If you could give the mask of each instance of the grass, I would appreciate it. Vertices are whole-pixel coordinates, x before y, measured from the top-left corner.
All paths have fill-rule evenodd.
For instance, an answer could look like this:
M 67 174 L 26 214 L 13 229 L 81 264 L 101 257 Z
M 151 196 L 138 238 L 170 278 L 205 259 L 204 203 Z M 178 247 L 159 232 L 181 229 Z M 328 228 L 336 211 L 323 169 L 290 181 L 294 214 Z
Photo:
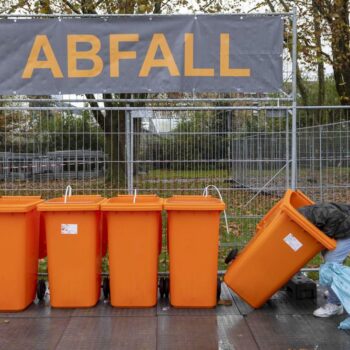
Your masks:
M 146 174 L 147 178 L 156 178 L 173 180 L 174 179 L 192 179 L 205 178 L 205 179 L 218 177 L 229 178 L 230 176 L 229 170 L 225 169 L 210 169 L 202 170 L 204 169 L 194 170 L 172 170 L 154 169 L 156 170 L 151 170 Z
M 146 176 L 150 178 L 156 178 L 169 179 L 180 178 L 184 179 L 193 178 L 201 178 L 199 177 L 207 178 L 214 177 L 218 175 L 225 177 L 231 177 L 232 175 L 231 171 L 227 169 L 201 169 L 189 170 L 167 169 L 155 169 L 148 171 Z M 327 173 L 337 173 L 343 175 L 347 177 L 350 176 L 350 168 L 346 167 L 323 167 L 322 171 L 326 174 Z M 269 169 L 259 169 L 249 168 L 249 175 L 255 177 L 261 176 L 263 177 L 268 176 L 272 176 L 277 172 Z M 300 178 L 309 177 L 310 175 L 310 168 L 301 168 L 298 172 Z M 313 169 L 314 174 L 318 175 L 319 169 Z
M 47 268 L 47 257 L 43 259 L 41 259 L 39 260 L 38 265 L 38 272 L 41 273 L 47 273 L 48 269 Z

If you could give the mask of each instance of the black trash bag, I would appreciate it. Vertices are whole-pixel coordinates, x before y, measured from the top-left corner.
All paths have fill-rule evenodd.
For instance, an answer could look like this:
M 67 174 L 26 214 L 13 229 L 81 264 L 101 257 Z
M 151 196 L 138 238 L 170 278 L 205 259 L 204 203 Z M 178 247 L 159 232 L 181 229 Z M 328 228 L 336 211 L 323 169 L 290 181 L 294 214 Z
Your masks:
M 238 250 L 239 249 L 235 248 L 231 250 L 225 259 L 225 263 L 228 264 L 232 262 L 236 257 L 238 253 Z

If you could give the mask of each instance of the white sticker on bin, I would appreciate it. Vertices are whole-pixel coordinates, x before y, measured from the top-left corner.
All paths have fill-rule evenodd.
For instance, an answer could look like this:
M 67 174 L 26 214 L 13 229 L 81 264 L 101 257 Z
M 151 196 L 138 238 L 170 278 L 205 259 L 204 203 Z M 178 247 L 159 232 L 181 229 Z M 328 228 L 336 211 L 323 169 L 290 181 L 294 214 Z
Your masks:
M 289 233 L 285 238 L 284 236 L 284 241 L 289 247 L 295 251 L 295 252 L 299 250 L 303 245 L 292 233 Z
M 76 224 L 61 224 L 61 234 L 69 234 L 71 235 L 78 234 L 78 225 Z

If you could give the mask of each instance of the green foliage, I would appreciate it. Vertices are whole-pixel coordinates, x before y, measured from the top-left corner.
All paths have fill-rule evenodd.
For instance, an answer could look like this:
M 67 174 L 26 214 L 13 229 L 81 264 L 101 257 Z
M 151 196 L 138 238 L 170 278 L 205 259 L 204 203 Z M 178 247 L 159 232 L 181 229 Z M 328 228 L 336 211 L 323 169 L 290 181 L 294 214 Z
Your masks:
M 36 140 L 35 147 L 40 148 L 32 151 L 40 151 L 44 153 L 51 151 L 65 150 L 70 149 L 80 149 L 103 150 L 104 142 L 104 135 L 100 128 L 91 116 L 88 111 L 84 111 L 81 115 L 76 115 L 71 112 L 69 113 L 57 113 L 45 115 L 39 115 L 34 118 L 33 133 Z
M 229 141 L 228 126 L 226 111 L 210 111 L 206 112 L 200 111 L 186 113 L 186 118 L 181 119 L 177 126 L 172 130 L 170 135 L 161 135 L 152 142 L 147 145 L 146 154 L 158 154 L 159 159 L 164 161 L 159 165 L 162 169 L 191 170 L 211 169 L 218 166 L 217 160 L 223 159 L 227 159 L 228 155 Z M 226 166 L 225 161 L 222 166 Z
M 336 88 L 334 79 L 332 76 L 328 76 L 325 80 L 325 98 L 324 105 L 339 105 L 340 103 L 339 97 Z M 316 80 L 305 80 L 306 88 L 307 86 L 308 95 L 308 99 L 309 105 L 318 105 L 318 81 Z

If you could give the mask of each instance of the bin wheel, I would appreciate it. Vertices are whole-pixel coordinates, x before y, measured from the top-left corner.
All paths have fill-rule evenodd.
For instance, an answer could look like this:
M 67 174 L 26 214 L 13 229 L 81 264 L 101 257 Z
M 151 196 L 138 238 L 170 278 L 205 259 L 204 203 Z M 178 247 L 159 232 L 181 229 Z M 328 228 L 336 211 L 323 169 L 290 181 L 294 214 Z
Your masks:
M 45 280 L 38 280 L 37 285 L 37 296 L 40 302 L 41 301 L 44 299 L 46 291 L 46 284 Z
M 170 282 L 169 278 L 165 278 L 164 281 L 164 297 L 167 298 L 169 297 L 170 286 Z
M 219 301 L 221 296 L 221 280 L 218 276 L 217 281 L 217 301 Z
M 225 260 L 225 263 L 228 264 L 235 259 L 238 253 L 238 249 L 235 248 L 231 250 L 227 256 Z
M 107 277 L 106 276 L 103 280 L 103 294 L 105 299 L 108 299 L 110 294 L 110 287 L 109 278 Z
M 160 298 L 166 297 L 165 296 L 165 279 L 164 277 L 160 277 L 159 282 L 159 288 Z

